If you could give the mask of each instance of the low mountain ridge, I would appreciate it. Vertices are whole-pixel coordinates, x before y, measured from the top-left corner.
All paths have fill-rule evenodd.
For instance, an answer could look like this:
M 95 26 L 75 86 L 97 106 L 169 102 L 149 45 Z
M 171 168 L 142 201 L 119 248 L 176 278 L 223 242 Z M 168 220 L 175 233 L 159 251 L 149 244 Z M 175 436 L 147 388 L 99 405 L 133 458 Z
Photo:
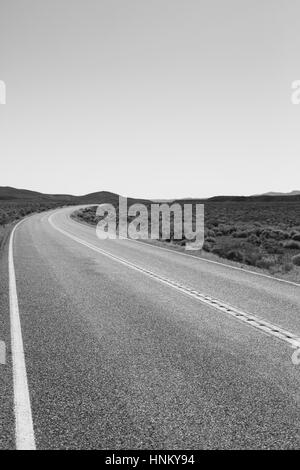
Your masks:
M 95 192 L 80 196 L 76 196 L 67 194 L 45 194 L 40 192 L 10 187 L 0 187 L 0 201 L 21 201 L 50 202 L 72 204 L 76 205 L 83 204 L 118 203 L 119 195 L 115 193 L 107 191 L 103 191 Z M 293 191 L 289 193 L 278 193 L 272 192 L 260 195 L 246 196 L 216 196 L 208 198 L 181 198 L 168 201 L 170 203 L 178 202 L 181 203 L 209 203 L 226 202 L 230 203 L 235 202 L 245 202 L 250 201 L 254 202 L 277 201 L 286 201 L 287 199 L 292 202 L 300 202 L 300 191 Z M 145 199 L 128 198 L 128 204 L 136 202 L 143 203 L 149 203 L 152 201 Z M 156 200 L 156 201 L 161 203 L 164 201 Z

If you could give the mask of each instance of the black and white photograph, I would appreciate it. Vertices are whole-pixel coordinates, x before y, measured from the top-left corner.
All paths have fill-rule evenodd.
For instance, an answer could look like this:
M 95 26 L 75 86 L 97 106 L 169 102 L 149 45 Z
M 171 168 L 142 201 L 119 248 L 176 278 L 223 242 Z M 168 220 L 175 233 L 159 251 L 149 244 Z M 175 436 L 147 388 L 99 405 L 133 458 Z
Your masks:
M 300 448 L 300 0 L 0 0 L 0 451 L 98 451 L 99 465 L 142 469 L 148 466 L 202 467 L 222 451 L 225 459 L 235 451 L 294 451 Z

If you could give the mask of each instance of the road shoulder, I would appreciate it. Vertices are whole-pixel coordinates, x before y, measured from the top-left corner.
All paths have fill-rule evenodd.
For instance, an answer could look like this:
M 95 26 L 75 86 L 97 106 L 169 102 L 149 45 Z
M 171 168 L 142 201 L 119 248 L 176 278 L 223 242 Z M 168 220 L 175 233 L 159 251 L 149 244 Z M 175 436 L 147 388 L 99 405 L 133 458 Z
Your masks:
M 1 398 L 0 413 L 0 449 L 15 449 L 14 434 L 13 394 L 13 381 L 11 355 L 10 328 L 9 297 L 8 261 L 8 250 L 10 229 L 8 229 L 0 251 L 0 341 L 4 342 L 6 351 L 5 364 L 0 364 L 1 373 L 0 374 L 0 394 Z

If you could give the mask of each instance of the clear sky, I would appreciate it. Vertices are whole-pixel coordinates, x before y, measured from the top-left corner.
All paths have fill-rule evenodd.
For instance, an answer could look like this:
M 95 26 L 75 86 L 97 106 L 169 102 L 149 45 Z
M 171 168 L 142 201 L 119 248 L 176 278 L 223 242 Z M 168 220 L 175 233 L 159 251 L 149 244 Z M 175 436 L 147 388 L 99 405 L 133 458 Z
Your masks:
M 0 107 L 0 186 L 13 186 L 53 193 L 83 194 L 100 190 L 114 191 L 124 195 L 161 198 L 209 196 L 223 194 L 249 194 L 300 189 L 300 105 L 291 105 L 291 83 L 300 78 L 300 0 L 0 0 L 0 77 L 7 85 L 7 104 Z

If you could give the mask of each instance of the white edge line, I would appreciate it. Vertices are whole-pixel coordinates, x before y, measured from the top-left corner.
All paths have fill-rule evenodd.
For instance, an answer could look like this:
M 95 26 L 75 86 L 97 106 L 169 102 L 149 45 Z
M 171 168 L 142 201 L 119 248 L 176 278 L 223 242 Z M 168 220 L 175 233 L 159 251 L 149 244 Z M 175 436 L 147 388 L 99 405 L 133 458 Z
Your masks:
M 140 244 L 154 248 L 174 253 L 178 255 L 184 256 L 202 261 L 209 263 L 218 265 L 235 270 L 241 271 L 249 274 L 267 278 L 272 280 L 291 285 L 298 287 L 300 287 L 300 284 L 295 282 L 283 279 L 278 278 L 264 273 L 261 273 L 244 268 L 239 267 L 213 260 L 210 260 L 202 257 L 189 254 L 168 248 L 160 246 L 150 243 L 145 243 L 141 241 L 128 238 L 125 239 L 129 241 Z M 69 218 L 76 223 L 87 226 L 93 229 L 92 225 L 84 224 L 78 222 L 69 216 Z
M 223 303 L 222 307 L 218 306 L 219 301 L 216 299 L 212 302 L 206 300 L 202 293 L 199 298 L 196 292 L 191 289 L 188 290 L 185 286 L 181 286 L 177 285 L 169 279 L 159 275 L 145 268 L 142 268 L 137 265 L 110 253 L 89 243 L 62 229 L 56 226 L 52 219 L 55 214 L 54 212 L 48 219 L 51 226 L 56 230 L 80 244 L 89 248 L 105 256 L 146 275 L 184 294 L 210 306 L 210 307 L 224 312 L 224 309 L 229 308 L 237 313 L 241 313 L 243 316 L 249 318 L 246 321 L 235 316 L 235 314 L 229 313 L 232 316 L 237 320 L 252 327 L 259 330 L 263 333 L 281 340 L 294 349 L 300 347 L 300 338 L 281 327 L 256 316 L 240 310 L 228 304 Z M 288 339 L 283 335 L 287 334 L 292 338 Z M 248 323 L 249 319 L 254 323 Z M 274 329 L 278 330 L 277 332 L 273 332 Z M 259 326 L 262 321 L 263 325 Z
M 29 392 L 26 369 L 21 327 L 17 290 L 13 254 L 13 249 L 14 235 L 17 228 L 26 219 L 22 219 L 13 229 L 10 236 L 9 245 L 8 265 L 9 269 L 9 290 L 10 312 L 11 334 L 11 343 L 13 370 L 14 398 L 15 432 L 16 446 L 17 450 L 36 450 L 31 408 Z

